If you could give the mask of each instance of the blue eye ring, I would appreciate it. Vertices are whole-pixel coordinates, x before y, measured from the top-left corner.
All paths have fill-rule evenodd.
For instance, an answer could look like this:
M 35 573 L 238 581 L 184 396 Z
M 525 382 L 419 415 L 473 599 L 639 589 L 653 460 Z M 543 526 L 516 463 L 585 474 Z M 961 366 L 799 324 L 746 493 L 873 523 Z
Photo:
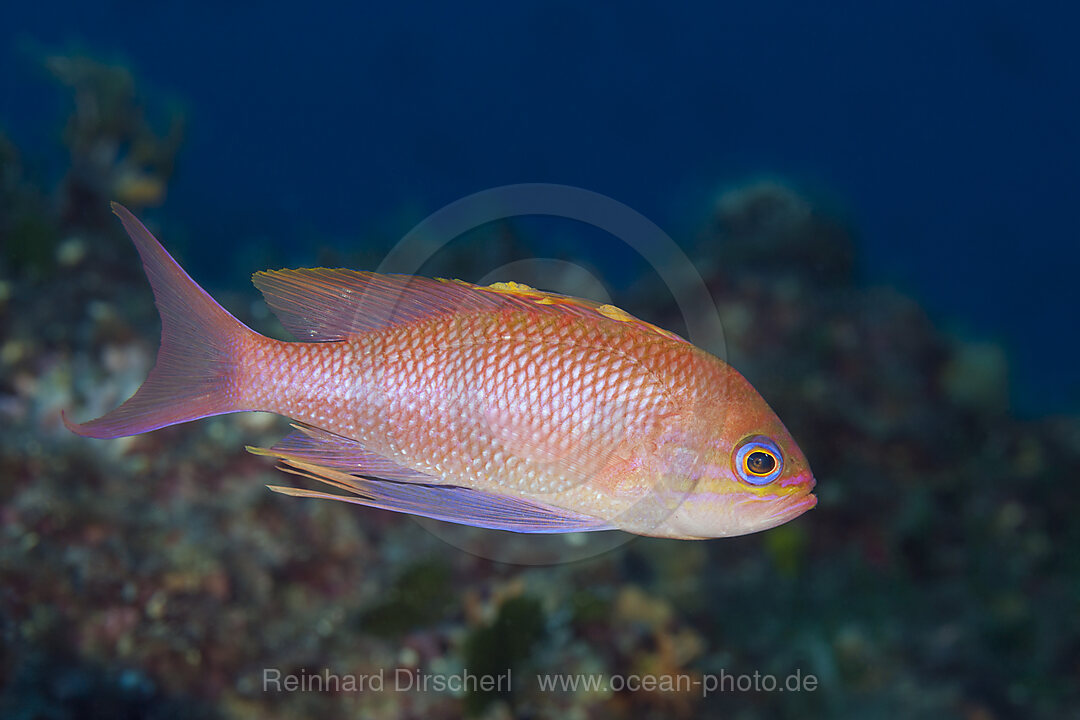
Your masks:
M 777 444 L 767 437 L 758 435 L 747 438 L 739 445 L 733 456 L 733 466 L 737 475 L 742 481 L 755 486 L 763 486 L 769 484 L 777 479 L 783 471 L 783 456 Z

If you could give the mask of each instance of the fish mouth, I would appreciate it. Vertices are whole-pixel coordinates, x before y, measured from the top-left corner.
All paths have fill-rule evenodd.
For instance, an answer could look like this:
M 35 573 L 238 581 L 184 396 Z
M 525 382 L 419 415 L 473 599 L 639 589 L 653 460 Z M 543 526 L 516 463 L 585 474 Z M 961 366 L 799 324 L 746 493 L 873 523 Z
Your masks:
M 812 493 L 815 483 L 811 478 L 804 490 L 784 497 L 774 501 L 773 511 L 769 516 L 769 522 L 773 525 L 778 525 L 793 519 L 813 508 L 818 504 L 818 498 Z
M 818 498 L 809 492 L 803 496 L 792 496 L 792 500 L 786 502 L 784 506 L 778 512 L 786 520 L 791 519 L 817 506 Z

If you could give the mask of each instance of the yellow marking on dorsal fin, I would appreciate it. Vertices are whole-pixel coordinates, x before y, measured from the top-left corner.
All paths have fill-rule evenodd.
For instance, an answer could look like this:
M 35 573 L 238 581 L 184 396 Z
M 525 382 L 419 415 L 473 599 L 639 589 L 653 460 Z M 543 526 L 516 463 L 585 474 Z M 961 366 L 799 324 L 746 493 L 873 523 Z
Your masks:
M 544 297 L 546 294 L 522 283 L 512 281 L 491 283 L 489 286 L 479 288 L 481 289 L 499 293 L 517 295 L 527 297 Z
M 608 304 L 598 306 L 597 310 L 600 314 L 610 319 L 622 322 L 631 321 L 637 319 L 625 311 L 615 306 Z
M 532 301 L 535 305 L 547 306 L 553 309 L 561 307 L 589 314 L 598 315 L 614 321 L 632 323 L 644 330 L 672 340 L 687 342 L 676 334 L 644 321 L 611 304 L 600 304 L 595 301 L 542 291 L 516 281 L 495 282 L 487 286 L 471 286 L 477 289 Z M 469 284 L 462 281 L 450 281 L 468 286 Z

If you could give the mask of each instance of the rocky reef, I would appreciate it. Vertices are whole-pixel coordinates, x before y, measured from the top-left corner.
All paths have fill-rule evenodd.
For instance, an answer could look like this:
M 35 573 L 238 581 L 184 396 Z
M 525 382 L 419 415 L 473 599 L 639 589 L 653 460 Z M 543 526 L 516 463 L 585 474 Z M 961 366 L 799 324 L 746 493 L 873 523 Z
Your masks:
M 447 544 L 408 517 L 348 505 L 288 499 L 265 491 L 277 472 L 243 445 L 270 445 L 286 430 L 280 419 L 259 415 L 225 416 L 118 441 L 90 442 L 65 431 L 60 410 L 98 415 L 129 396 L 145 376 L 157 345 L 157 326 L 149 290 L 117 227 L 101 221 L 110 198 L 151 206 L 163 196 L 179 146 L 179 119 L 162 135 L 142 125 L 130 74 L 91 61 L 56 57 L 48 65 L 77 98 L 65 138 L 72 153 L 71 171 L 51 189 L 27 181 L 13 145 L 0 141 L 0 459 L 0 715 L 11 718 L 142 717 L 298 718 L 314 716 L 413 717 L 695 717 L 705 712 L 735 717 L 1056 717 L 1080 704 L 1080 527 L 1072 518 L 1080 498 L 1080 423 L 1075 417 L 1018 418 L 1009 412 L 1007 355 L 992 342 L 948 335 L 908 296 L 860 279 L 855 235 L 847 222 L 783 180 L 750 181 L 720 194 L 696 236 L 682 239 L 721 310 L 728 358 L 765 395 L 800 443 L 818 478 L 819 508 L 794 522 L 760 535 L 699 543 L 638 538 L 579 562 L 533 566 L 496 563 Z M 651 321 L 674 329 L 681 321 L 668 296 L 643 281 L 615 301 Z M 389 691 L 398 677 L 496 675 L 509 671 L 513 681 L 505 686 Z M 336 685 L 292 692 L 267 686 L 268 671 L 313 682 L 328 675 L 369 679 L 367 691 Z M 596 686 L 541 686 L 554 672 L 601 679 Z M 797 673 L 799 692 L 769 691 L 760 675 L 786 682 Z M 235 303 L 245 323 L 269 329 L 248 303 Z M 474 246 L 460 262 L 476 263 Z

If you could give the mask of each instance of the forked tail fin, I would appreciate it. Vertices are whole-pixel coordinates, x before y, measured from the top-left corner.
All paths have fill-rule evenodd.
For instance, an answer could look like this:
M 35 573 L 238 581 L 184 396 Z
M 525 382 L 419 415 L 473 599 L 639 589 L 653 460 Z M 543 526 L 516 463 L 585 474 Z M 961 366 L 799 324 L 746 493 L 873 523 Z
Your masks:
M 73 433 L 94 438 L 112 438 L 136 434 L 209 416 L 247 409 L 240 405 L 237 363 L 246 338 L 254 333 L 225 310 L 192 280 L 134 215 L 117 203 L 112 203 L 112 210 L 120 219 L 139 252 L 162 322 L 161 343 L 155 365 L 146 380 L 130 399 L 100 418 L 79 424 L 72 423 L 64 416 L 64 423 Z

